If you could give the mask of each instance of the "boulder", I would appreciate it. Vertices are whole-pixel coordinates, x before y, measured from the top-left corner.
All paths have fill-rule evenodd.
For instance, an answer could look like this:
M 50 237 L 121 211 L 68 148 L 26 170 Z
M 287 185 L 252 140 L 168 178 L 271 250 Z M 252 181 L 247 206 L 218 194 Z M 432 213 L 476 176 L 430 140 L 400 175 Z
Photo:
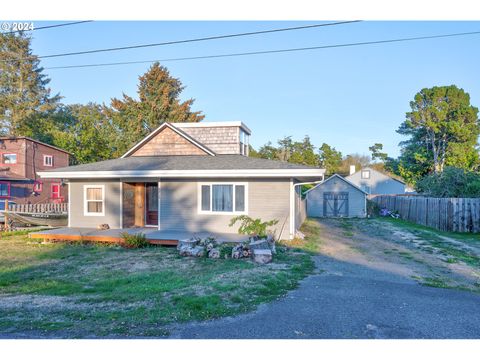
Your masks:
M 249 243 L 249 247 L 251 250 L 258 249 L 270 249 L 270 247 L 266 239 L 262 239 L 262 240 L 253 241 Z
M 179 240 L 177 245 L 177 249 L 179 250 L 183 247 L 188 247 L 192 248 L 196 246 L 198 242 L 197 239 L 193 238 L 191 238 L 187 239 Z
M 213 249 L 209 250 L 208 255 L 209 258 L 216 259 L 220 258 L 220 250 L 216 248 L 211 248 Z
M 199 257 L 203 257 L 205 254 L 205 247 L 201 246 L 196 246 L 190 250 L 190 256 Z
M 253 260 L 257 263 L 262 264 L 266 264 L 271 262 L 272 260 L 272 251 L 269 249 L 254 249 L 252 250 L 252 254 Z
M 180 257 L 181 256 L 190 256 L 190 253 L 192 249 L 192 247 L 184 245 L 179 248 L 178 248 Z

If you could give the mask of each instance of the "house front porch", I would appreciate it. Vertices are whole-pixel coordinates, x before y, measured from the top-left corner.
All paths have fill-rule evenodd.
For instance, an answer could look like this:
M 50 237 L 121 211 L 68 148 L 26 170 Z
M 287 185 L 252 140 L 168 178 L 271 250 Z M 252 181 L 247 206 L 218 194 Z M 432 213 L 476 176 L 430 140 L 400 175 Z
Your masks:
M 99 230 L 95 228 L 86 228 L 64 227 L 60 228 L 40 231 L 28 234 L 30 238 L 54 241 L 86 241 L 112 243 L 117 243 L 122 241 L 122 233 L 126 232 L 132 234 L 143 233 L 148 241 L 152 244 L 161 245 L 169 245 L 176 246 L 179 240 L 189 239 L 194 236 L 202 238 L 212 236 L 216 238 L 218 242 L 229 242 L 236 243 L 248 240 L 248 236 L 229 233 L 193 232 L 160 230 L 150 227 L 118 229 Z

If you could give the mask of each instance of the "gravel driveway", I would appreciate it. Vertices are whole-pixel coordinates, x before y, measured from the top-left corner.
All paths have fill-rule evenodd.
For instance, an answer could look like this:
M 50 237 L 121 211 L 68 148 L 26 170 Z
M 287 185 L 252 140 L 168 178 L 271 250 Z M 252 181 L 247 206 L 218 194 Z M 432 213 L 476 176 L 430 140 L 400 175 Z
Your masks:
M 170 333 L 173 338 L 405 338 L 480 338 L 480 296 L 478 292 L 479 268 L 459 261 L 453 261 L 445 251 L 437 251 L 427 235 L 397 227 L 389 222 L 366 220 L 341 221 L 337 220 L 322 220 L 317 224 L 320 228 L 319 253 L 314 256 L 317 269 L 316 273 L 303 281 L 298 289 L 292 291 L 285 297 L 260 307 L 255 312 L 231 318 L 227 318 L 200 323 L 181 324 L 171 328 Z M 472 291 L 425 286 L 421 283 L 446 287 L 468 288 Z M 446 242 L 454 241 L 447 238 Z

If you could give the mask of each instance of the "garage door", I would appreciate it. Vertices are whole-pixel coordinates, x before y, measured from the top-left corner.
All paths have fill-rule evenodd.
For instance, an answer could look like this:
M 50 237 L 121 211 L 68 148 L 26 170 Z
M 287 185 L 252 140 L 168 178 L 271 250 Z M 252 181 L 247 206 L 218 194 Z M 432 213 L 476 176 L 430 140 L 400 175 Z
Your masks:
M 325 192 L 324 194 L 323 209 L 323 213 L 325 217 L 348 217 L 348 192 Z

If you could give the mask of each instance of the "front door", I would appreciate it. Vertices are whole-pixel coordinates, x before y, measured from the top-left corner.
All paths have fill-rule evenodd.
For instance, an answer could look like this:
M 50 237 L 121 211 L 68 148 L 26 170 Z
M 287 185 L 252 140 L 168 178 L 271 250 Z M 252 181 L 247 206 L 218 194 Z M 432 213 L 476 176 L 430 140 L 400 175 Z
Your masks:
M 146 191 L 145 195 L 146 199 L 146 225 L 151 225 L 158 226 L 158 183 L 145 183 Z
M 348 217 L 348 193 L 344 192 L 325 192 L 324 195 L 324 203 L 323 201 L 324 209 L 324 217 Z

